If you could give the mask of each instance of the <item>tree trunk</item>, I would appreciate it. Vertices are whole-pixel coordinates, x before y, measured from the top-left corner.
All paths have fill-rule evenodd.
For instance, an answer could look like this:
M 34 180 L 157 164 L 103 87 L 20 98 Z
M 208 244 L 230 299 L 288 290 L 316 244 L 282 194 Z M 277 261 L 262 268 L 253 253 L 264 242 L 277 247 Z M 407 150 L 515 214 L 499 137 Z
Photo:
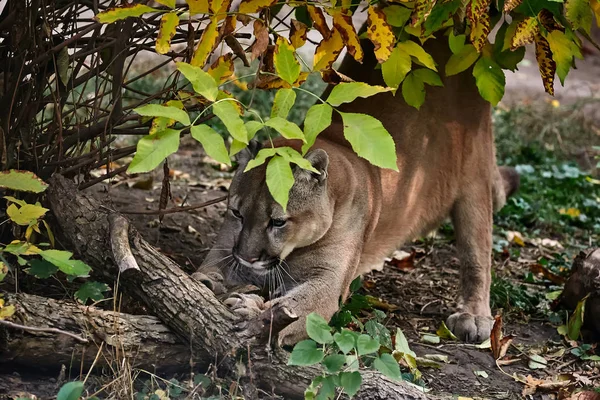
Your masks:
M 600 248 L 594 248 L 581 253 L 577 256 L 573 264 L 571 275 L 565 286 L 560 298 L 560 302 L 573 311 L 580 300 L 589 295 L 585 305 L 584 323 L 600 335 Z
M 240 382 L 248 398 L 255 398 L 257 388 L 280 395 L 287 399 L 294 398 L 303 398 L 303 393 L 313 377 L 321 373 L 320 368 L 287 366 L 287 352 L 267 345 L 267 338 L 271 329 L 275 335 L 294 319 L 284 310 L 274 310 L 275 316 L 272 321 L 270 311 L 246 324 L 246 330 L 240 331 L 237 320 L 227 307 L 217 300 L 208 288 L 188 276 L 172 261 L 154 249 L 132 228 L 122 216 L 100 205 L 93 199 L 76 191 L 73 184 L 62 177 L 56 176 L 50 180 L 48 199 L 64 236 L 70 241 L 74 250 L 93 268 L 96 275 L 100 275 L 111 284 L 118 280 L 120 288 L 142 302 L 192 350 L 191 358 L 200 366 L 207 366 L 210 362 L 218 365 L 220 374 Z M 420 391 L 402 382 L 394 382 L 376 373 L 365 373 L 362 388 L 355 398 L 362 399 L 423 399 L 428 397 Z
M 45 329 L 47 331 L 32 331 L 0 326 L 0 364 L 28 366 L 35 365 L 43 369 L 56 370 L 64 365 L 87 370 L 93 365 L 100 367 L 127 359 L 131 366 L 153 371 L 169 372 L 189 370 L 190 351 L 189 346 L 184 343 L 156 318 L 151 316 L 133 315 L 78 305 L 73 302 L 55 300 L 21 293 L 19 294 L 5 294 L 6 303 L 16 305 L 16 314 L 10 321 L 30 327 Z M 48 331 L 48 329 L 56 329 L 76 335 L 88 341 L 86 343 L 64 334 Z

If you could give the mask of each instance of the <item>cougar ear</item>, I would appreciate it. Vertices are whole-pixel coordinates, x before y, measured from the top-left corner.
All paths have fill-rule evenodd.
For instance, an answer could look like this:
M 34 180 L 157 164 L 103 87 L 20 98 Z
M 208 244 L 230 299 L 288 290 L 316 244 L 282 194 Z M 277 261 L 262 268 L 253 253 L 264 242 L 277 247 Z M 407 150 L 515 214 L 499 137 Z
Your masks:
M 248 164 L 248 162 L 256 156 L 262 147 L 261 143 L 253 139 L 249 142 L 248 146 L 235 155 L 235 159 L 239 166 L 243 167 Z
M 308 152 L 305 157 L 311 164 L 320 174 L 313 173 L 302 169 L 302 173 L 308 174 L 311 178 L 315 179 L 320 183 L 324 182 L 327 178 L 327 171 L 329 162 L 329 158 L 327 152 L 322 149 L 315 149 Z

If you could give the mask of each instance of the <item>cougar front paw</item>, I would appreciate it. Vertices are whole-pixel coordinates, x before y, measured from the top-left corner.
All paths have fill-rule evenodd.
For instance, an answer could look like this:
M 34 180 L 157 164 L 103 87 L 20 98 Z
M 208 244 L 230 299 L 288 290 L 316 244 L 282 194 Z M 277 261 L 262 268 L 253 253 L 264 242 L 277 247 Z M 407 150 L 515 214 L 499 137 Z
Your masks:
M 250 319 L 256 317 L 262 313 L 266 308 L 263 297 L 253 294 L 232 293 L 224 302 L 234 313 L 245 319 Z
M 491 317 L 476 315 L 465 312 L 458 312 L 449 316 L 446 323 L 449 329 L 461 340 L 470 343 L 480 343 L 489 338 L 494 321 Z
M 224 280 L 222 275 L 217 272 L 209 272 L 205 273 L 201 272 L 196 272 L 191 275 L 193 279 L 194 279 L 202 283 L 215 293 L 217 295 L 221 294 L 226 293 L 226 289 L 223 283 Z

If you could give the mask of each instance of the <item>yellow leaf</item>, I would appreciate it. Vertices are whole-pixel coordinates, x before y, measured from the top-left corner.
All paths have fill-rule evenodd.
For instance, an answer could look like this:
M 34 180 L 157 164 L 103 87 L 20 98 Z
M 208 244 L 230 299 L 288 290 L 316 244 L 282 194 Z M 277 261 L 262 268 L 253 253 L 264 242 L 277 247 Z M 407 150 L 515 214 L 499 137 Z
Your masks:
M 219 57 L 210 67 L 207 72 L 210 75 L 218 82 L 222 83 L 232 77 L 234 72 L 234 65 L 232 59 L 232 54 L 230 53 Z
M 4 307 L 5 302 L 4 299 L 0 298 L 0 308 Z M 3 264 L 2 264 L 2 265 L 6 266 Z
M 421 26 L 423 22 L 427 19 L 437 0 L 416 0 L 414 6 L 411 22 L 411 27 Z
M 375 46 L 374 52 L 379 63 L 385 62 L 389 57 L 394 48 L 395 36 L 390 25 L 387 23 L 385 15 L 381 10 L 369 5 L 367 24 L 368 25 L 367 32 L 368 37 Z
M 199 67 L 203 67 L 206 63 L 209 56 L 217 45 L 219 36 L 218 25 L 217 19 L 213 17 L 205 28 L 199 43 L 195 51 L 192 59 L 190 63 L 191 65 Z
M 170 8 L 174 8 L 176 4 L 176 0 L 154 0 L 160 4 L 164 5 Z
M 303 23 L 294 19 L 291 19 L 291 24 L 289 38 L 292 45 L 295 49 L 297 49 L 305 44 L 307 37 L 307 26 Z
M 600 29 L 600 0 L 590 0 L 590 6 L 595 15 L 597 27 L 599 27 Z
M 248 0 L 246 1 L 242 1 L 239 7 L 239 13 L 245 14 L 249 14 L 256 13 L 263 8 L 269 7 L 273 5 L 277 0 Z
M 505 13 L 509 13 L 514 9 L 521 4 L 523 0 L 507 0 L 504 4 L 504 11 Z
M 130 4 L 122 6 L 110 8 L 97 14 L 94 19 L 103 24 L 108 24 L 131 17 L 138 17 L 148 12 L 157 11 L 157 10 L 151 7 L 145 5 L 139 4 Z
M 551 50 L 548 41 L 539 33 L 535 35 L 535 49 L 536 57 L 543 82 L 545 90 L 549 95 L 554 95 L 554 78 L 556 70 L 556 64 L 553 58 Z
M 0 261 L 0 282 L 2 282 L 8 272 L 8 267 L 4 262 Z M 0 298 L 0 307 L 1 309 L 4 304 L 4 300 Z
M 511 50 L 515 51 L 514 50 L 529 43 L 532 43 L 539 31 L 539 25 L 537 19 L 528 17 L 522 21 L 517 24 L 515 32 L 511 42 Z
M 479 53 L 483 48 L 487 41 L 487 38 L 490 31 L 490 17 L 488 12 L 489 0 L 471 0 L 470 4 L 467 7 L 467 15 L 471 25 L 470 40 Z
M 10 305 L 0 308 L 0 320 L 4 320 L 13 316 L 15 312 L 15 308 L 14 305 Z
M 310 17 L 313 22 L 313 26 L 320 32 L 324 39 L 328 39 L 333 32 L 329 29 L 322 10 L 321 9 L 311 5 L 307 5 L 307 9 Z
M 581 211 L 579 209 L 575 208 L 571 208 L 565 209 L 566 208 L 562 208 L 558 210 L 561 215 L 567 215 L 571 217 L 572 218 L 576 218 L 580 216 L 581 215 Z
M 327 39 L 323 39 L 316 49 L 315 52 L 313 69 L 317 71 L 329 69 L 338 57 L 344 47 L 343 39 L 339 31 L 334 28 L 331 34 Z
M 190 15 L 201 14 L 208 14 L 209 12 L 209 4 L 208 0 L 186 0 L 187 3 L 189 7 L 189 11 Z
M 353 25 L 351 16 L 344 14 L 340 11 L 333 14 L 333 27 L 339 31 L 350 55 L 358 62 L 362 62 L 363 56 L 363 52 L 358 35 L 357 34 Z
M 220 20 L 226 17 L 226 15 L 225 15 L 228 11 L 229 7 L 231 3 L 231 0 L 212 0 L 210 4 L 210 10 L 215 14 L 219 14 L 219 16 L 218 20 Z
M 6 210 L 6 213 L 10 220 L 19 225 L 28 226 L 36 222 L 40 218 L 44 216 L 49 210 L 40 206 L 30 204 L 26 204 L 23 206 L 18 208 L 15 204 L 10 204 Z
M 171 38 L 175 35 L 177 27 L 179 23 L 179 19 L 178 15 L 174 12 L 169 12 L 171 13 L 164 14 L 161 20 L 160 26 L 156 43 L 156 49 L 157 53 L 162 54 L 166 53 L 170 50 Z

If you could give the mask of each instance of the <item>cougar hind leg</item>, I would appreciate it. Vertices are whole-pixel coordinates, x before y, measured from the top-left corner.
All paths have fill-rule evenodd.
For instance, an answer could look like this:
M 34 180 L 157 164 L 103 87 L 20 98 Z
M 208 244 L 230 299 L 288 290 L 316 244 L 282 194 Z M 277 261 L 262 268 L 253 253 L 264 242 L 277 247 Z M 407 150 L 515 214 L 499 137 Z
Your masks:
M 491 254 L 492 242 L 493 182 L 476 182 L 471 182 L 463 195 L 456 202 L 452 210 L 452 221 L 454 226 L 458 251 L 461 257 L 460 278 L 460 301 L 458 310 L 448 318 L 447 323 L 449 327 L 459 339 L 469 342 L 480 342 L 488 338 L 491 332 L 492 324 L 489 296 L 491 280 Z

